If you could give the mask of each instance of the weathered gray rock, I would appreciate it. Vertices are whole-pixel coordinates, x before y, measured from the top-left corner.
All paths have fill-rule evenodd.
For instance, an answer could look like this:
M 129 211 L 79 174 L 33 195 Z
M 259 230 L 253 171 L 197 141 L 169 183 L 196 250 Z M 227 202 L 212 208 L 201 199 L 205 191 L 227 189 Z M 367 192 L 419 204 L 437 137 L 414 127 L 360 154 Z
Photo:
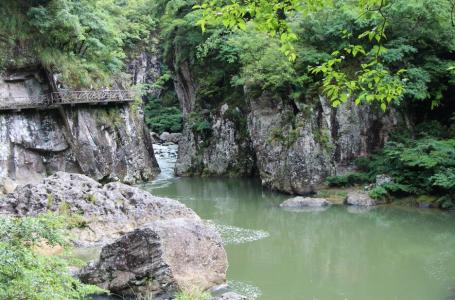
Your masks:
M 0 213 L 22 216 L 39 214 L 48 211 L 58 211 L 74 215 L 81 215 L 84 227 L 72 229 L 72 238 L 77 245 L 84 246 L 102 245 L 112 241 L 124 234 L 152 221 L 157 220 L 176 218 L 188 218 L 199 219 L 195 213 L 184 205 L 172 199 L 156 197 L 138 188 L 119 183 L 111 183 L 103 185 L 84 175 L 59 172 L 45 179 L 40 184 L 31 184 L 19 187 L 15 192 L 6 196 L 0 203 Z
M 163 132 L 159 137 L 160 141 L 164 143 L 171 143 L 178 144 L 182 136 L 182 134 L 180 133 L 175 133 Z
M 180 133 L 170 133 L 170 134 L 167 141 L 170 142 L 175 143 L 173 144 L 178 144 L 181 138 L 182 138 L 182 134 Z
M 370 197 L 366 192 L 354 191 L 352 191 L 348 193 L 346 200 L 346 204 L 350 205 L 359 206 L 366 206 L 364 207 L 374 206 L 378 204 L 375 200 Z
M 95 284 L 127 299 L 147 299 L 151 298 L 166 299 L 173 296 L 178 290 L 189 288 L 206 289 L 226 281 L 227 259 L 220 237 L 216 231 L 196 219 L 173 219 L 169 220 L 156 221 L 125 235 L 113 243 L 103 247 L 99 261 L 83 269 L 78 277 L 85 283 Z M 243 299 L 241 298 L 221 298 L 225 299 Z
M 14 181 L 9 178 L 5 178 L 0 184 L 0 193 L 7 194 L 14 192 L 18 185 L 17 182 Z
M 182 176 L 201 175 L 245 175 L 258 174 L 264 186 L 287 193 L 304 195 L 314 191 L 316 186 L 324 181 L 327 176 L 345 173 L 352 169 L 354 159 L 371 154 L 386 142 L 389 134 L 401 121 L 397 112 L 392 109 L 383 112 L 373 105 L 355 105 L 351 100 L 344 103 L 337 108 L 333 108 L 324 97 L 308 96 L 305 102 L 296 102 L 291 99 L 250 86 L 244 86 L 244 108 L 232 107 L 225 103 L 220 103 L 216 109 L 207 110 L 199 109 L 205 105 L 198 102 L 196 79 L 188 63 L 173 66 L 175 87 L 184 115 L 184 125 L 183 136 L 179 146 L 179 155 L 176 167 L 176 173 Z M 210 133 L 208 137 L 197 133 L 191 128 L 189 117 L 190 113 L 195 113 L 211 123 Z
M 160 57 L 156 53 L 146 52 L 140 52 L 137 56 L 129 58 L 127 64 L 127 72 L 131 75 L 133 84 L 146 84 L 155 83 L 162 74 L 161 69 L 162 71 Z M 151 86 L 146 91 L 146 96 L 156 98 L 160 96 L 161 92 L 161 88 Z M 156 48 L 159 43 L 157 36 L 151 36 L 148 40 L 149 45 Z
M 160 140 L 160 139 L 159 135 L 157 133 L 153 132 L 151 132 L 150 135 L 151 139 L 154 144 L 162 142 Z
M 160 136 L 160 140 L 164 142 L 166 142 L 168 139 L 170 135 L 170 133 L 168 132 L 163 132 Z
M 227 108 L 226 104 L 208 118 L 212 120 L 210 137 L 205 137 L 194 132 L 188 122 L 185 123 L 179 145 L 178 157 L 175 170 L 177 175 L 182 176 L 203 175 L 226 176 L 246 176 L 254 173 L 255 159 L 252 150 L 250 140 L 246 138 L 242 135 L 240 125 L 229 119 L 226 114 Z M 247 131 L 245 127 L 243 131 Z
M 352 103 L 348 102 L 335 109 L 329 106 L 325 98 L 319 96 L 316 103 L 302 107 L 293 107 L 288 100 L 266 93 L 257 97 L 249 96 L 250 110 L 248 117 L 248 127 L 249 133 L 257 159 L 257 167 L 263 184 L 273 189 L 295 194 L 306 194 L 313 191 L 316 185 L 322 183 L 327 176 L 344 173 L 348 169 L 355 158 L 367 155 L 380 146 L 387 140 L 387 134 L 398 122 L 396 116 L 393 111 L 389 111 L 385 114 L 365 105 L 356 106 Z
M 208 299 L 211 300 L 247 300 L 247 298 L 245 296 L 238 294 L 234 292 L 228 292 L 219 296 Z
M 295 208 L 316 207 L 324 207 L 332 205 L 330 204 L 332 203 L 327 200 L 322 198 L 318 198 L 302 197 L 298 196 L 287 200 L 280 204 L 280 207 L 285 208 Z
M 107 181 L 118 180 L 129 183 L 151 179 L 159 173 L 159 168 L 154 156 L 152 143 L 148 130 L 144 124 L 140 109 L 134 109 L 128 104 L 118 104 L 106 106 L 83 106 L 65 107 L 61 110 L 30 110 L 18 112 L 10 111 L 0 111 L 0 180 L 8 177 L 20 183 L 29 182 L 59 171 L 82 173 L 99 180 Z M 10 101 L 15 101 L 16 97 L 25 97 L 21 101 L 30 101 L 31 96 L 47 93 L 50 89 L 43 73 L 37 71 L 9 83 L 7 74 L 0 78 L 0 97 L 10 97 Z
M 377 186 L 381 186 L 392 182 L 393 180 L 393 178 L 385 174 L 379 174 L 381 175 L 377 175 L 375 179 L 375 185 Z

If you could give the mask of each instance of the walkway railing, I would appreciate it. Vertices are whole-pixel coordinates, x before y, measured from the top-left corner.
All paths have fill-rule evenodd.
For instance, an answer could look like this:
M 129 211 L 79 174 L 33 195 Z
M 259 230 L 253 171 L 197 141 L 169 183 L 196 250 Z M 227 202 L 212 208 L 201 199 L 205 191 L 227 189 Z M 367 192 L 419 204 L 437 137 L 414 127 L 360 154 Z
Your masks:
M 33 109 L 49 109 L 56 108 L 63 105 L 90 104 L 95 105 L 116 102 L 120 103 L 123 102 L 130 102 L 134 100 L 133 94 L 129 91 L 125 90 L 107 90 L 85 91 L 75 91 L 64 90 L 41 95 L 26 97 L 16 97 L 0 98 L 0 110 L 10 110 Z

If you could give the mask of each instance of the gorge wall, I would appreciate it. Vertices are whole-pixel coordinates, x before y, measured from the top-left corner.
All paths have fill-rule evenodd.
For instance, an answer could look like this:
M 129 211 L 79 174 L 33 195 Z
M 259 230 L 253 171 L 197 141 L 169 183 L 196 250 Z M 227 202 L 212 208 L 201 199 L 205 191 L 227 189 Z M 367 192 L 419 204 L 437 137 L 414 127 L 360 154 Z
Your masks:
M 180 143 L 176 172 L 180 176 L 205 175 L 217 175 L 240 176 L 256 174 L 261 180 L 263 185 L 272 189 L 293 194 L 305 194 L 310 192 L 328 176 L 344 173 L 351 169 L 356 158 L 370 154 L 384 144 L 390 131 L 400 123 L 400 118 L 395 111 L 389 110 L 385 113 L 373 106 L 363 105 L 356 106 L 349 101 L 337 108 L 331 107 L 323 96 L 308 97 L 307 103 L 296 103 L 272 93 L 255 91 L 249 87 L 244 87 L 243 105 L 238 106 L 222 101 L 212 109 L 201 109 L 202 105 L 198 101 L 198 87 L 189 67 L 185 65 L 177 67 L 173 78 L 185 119 L 183 138 Z M 197 122 L 206 122 L 207 132 L 201 131 Z
M 65 107 L 61 110 L 42 110 L 34 109 L 18 111 L 0 111 L 0 181 L 8 177 L 19 182 L 29 182 L 58 171 L 83 173 L 95 179 L 105 181 L 118 180 L 129 183 L 150 179 L 160 171 L 154 156 L 152 144 L 148 130 L 144 124 L 140 108 L 133 104 L 126 103 L 101 106 L 80 105 L 72 107 Z M 27 99 L 31 96 L 48 92 L 49 88 L 44 75 L 39 69 L 33 68 L 27 70 L 15 70 L 0 78 L 0 98 L 9 98 L 12 102 L 14 97 L 23 97 Z

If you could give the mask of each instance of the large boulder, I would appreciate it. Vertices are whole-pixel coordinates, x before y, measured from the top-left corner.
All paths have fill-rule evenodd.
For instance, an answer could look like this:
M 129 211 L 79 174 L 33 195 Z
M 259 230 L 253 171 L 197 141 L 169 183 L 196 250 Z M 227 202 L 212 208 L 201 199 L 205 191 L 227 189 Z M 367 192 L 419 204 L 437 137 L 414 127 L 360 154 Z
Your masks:
M 177 201 L 166 198 L 156 197 L 138 188 L 119 183 L 111 183 L 103 185 L 84 175 L 60 172 L 44 179 L 38 184 L 30 184 L 16 188 L 15 192 L 8 195 L 0 203 L 0 213 L 22 216 L 39 214 L 49 211 L 58 211 L 80 219 L 78 228 L 72 229 L 76 245 L 85 246 L 103 245 L 116 239 L 122 235 L 152 221 L 175 218 L 185 218 L 200 219 L 193 211 Z
M 295 208 L 318 207 L 324 207 L 329 206 L 332 204 L 327 200 L 322 198 L 318 198 L 304 197 L 299 196 L 287 200 L 280 204 L 280 207 L 285 208 Z
M 348 193 L 346 200 L 346 204 L 351 205 L 368 207 L 377 205 L 378 203 L 373 199 L 365 192 L 356 191 L 352 191 Z
M 156 221 L 125 235 L 113 243 L 103 247 L 99 261 L 84 268 L 80 273 L 79 278 L 86 283 L 95 284 L 121 296 L 125 299 L 167 299 L 174 296 L 177 291 L 192 288 L 205 289 L 226 282 L 227 258 L 220 236 L 215 230 L 196 219 L 173 219 Z

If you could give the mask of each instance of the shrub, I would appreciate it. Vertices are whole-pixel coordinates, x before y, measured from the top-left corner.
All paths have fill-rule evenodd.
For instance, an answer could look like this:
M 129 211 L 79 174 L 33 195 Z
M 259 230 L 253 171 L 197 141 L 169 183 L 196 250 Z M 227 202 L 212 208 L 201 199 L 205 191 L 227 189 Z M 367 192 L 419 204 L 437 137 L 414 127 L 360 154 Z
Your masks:
M 370 190 L 370 196 L 377 199 L 383 199 L 393 196 L 397 197 L 410 196 L 431 195 L 436 196 L 436 204 L 443 208 L 455 208 L 455 139 L 450 137 L 450 130 L 445 126 L 433 121 L 417 125 L 415 138 L 410 131 L 399 131 L 394 133 L 391 141 L 384 146 L 383 150 L 368 158 L 357 159 L 356 164 L 363 173 L 354 173 L 343 176 L 328 177 L 327 181 L 330 186 L 349 186 L 360 183 L 373 182 L 376 175 L 386 174 L 392 177 L 393 181 Z
M 97 287 L 83 284 L 69 274 L 68 263 L 64 258 L 56 256 L 47 256 L 37 253 L 36 248 L 46 243 L 50 246 L 66 246 L 63 218 L 52 215 L 43 215 L 38 217 L 30 217 L 16 218 L 8 217 L 0 219 L 0 299 L 89 299 L 92 294 L 105 292 Z
M 173 104 L 168 104 L 172 106 L 164 106 L 162 101 L 156 99 L 152 99 L 147 102 L 144 109 L 145 119 L 146 124 L 155 132 L 160 134 L 165 131 L 170 132 L 180 132 L 182 129 L 182 114 L 179 108 Z M 167 97 L 165 101 L 168 101 Z
M 359 184 L 369 183 L 371 180 L 370 181 L 370 176 L 366 173 L 362 173 L 358 172 L 360 173 L 353 173 L 345 175 L 339 176 L 333 176 L 327 177 L 326 181 L 330 185 L 328 186 L 337 187 L 344 187 L 353 186 Z
M 188 122 L 191 128 L 195 133 L 204 137 L 206 137 L 210 136 L 212 129 L 210 122 L 203 116 L 197 112 L 193 112 L 189 114 Z
M 210 298 L 210 294 L 209 293 L 196 288 L 192 288 L 194 289 L 187 289 L 182 291 L 177 294 L 175 300 L 206 300 Z
M 376 186 L 369 192 L 369 196 L 374 199 L 381 200 L 387 199 L 389 197 L 389 193 L 387 191 L 383 186 Z

